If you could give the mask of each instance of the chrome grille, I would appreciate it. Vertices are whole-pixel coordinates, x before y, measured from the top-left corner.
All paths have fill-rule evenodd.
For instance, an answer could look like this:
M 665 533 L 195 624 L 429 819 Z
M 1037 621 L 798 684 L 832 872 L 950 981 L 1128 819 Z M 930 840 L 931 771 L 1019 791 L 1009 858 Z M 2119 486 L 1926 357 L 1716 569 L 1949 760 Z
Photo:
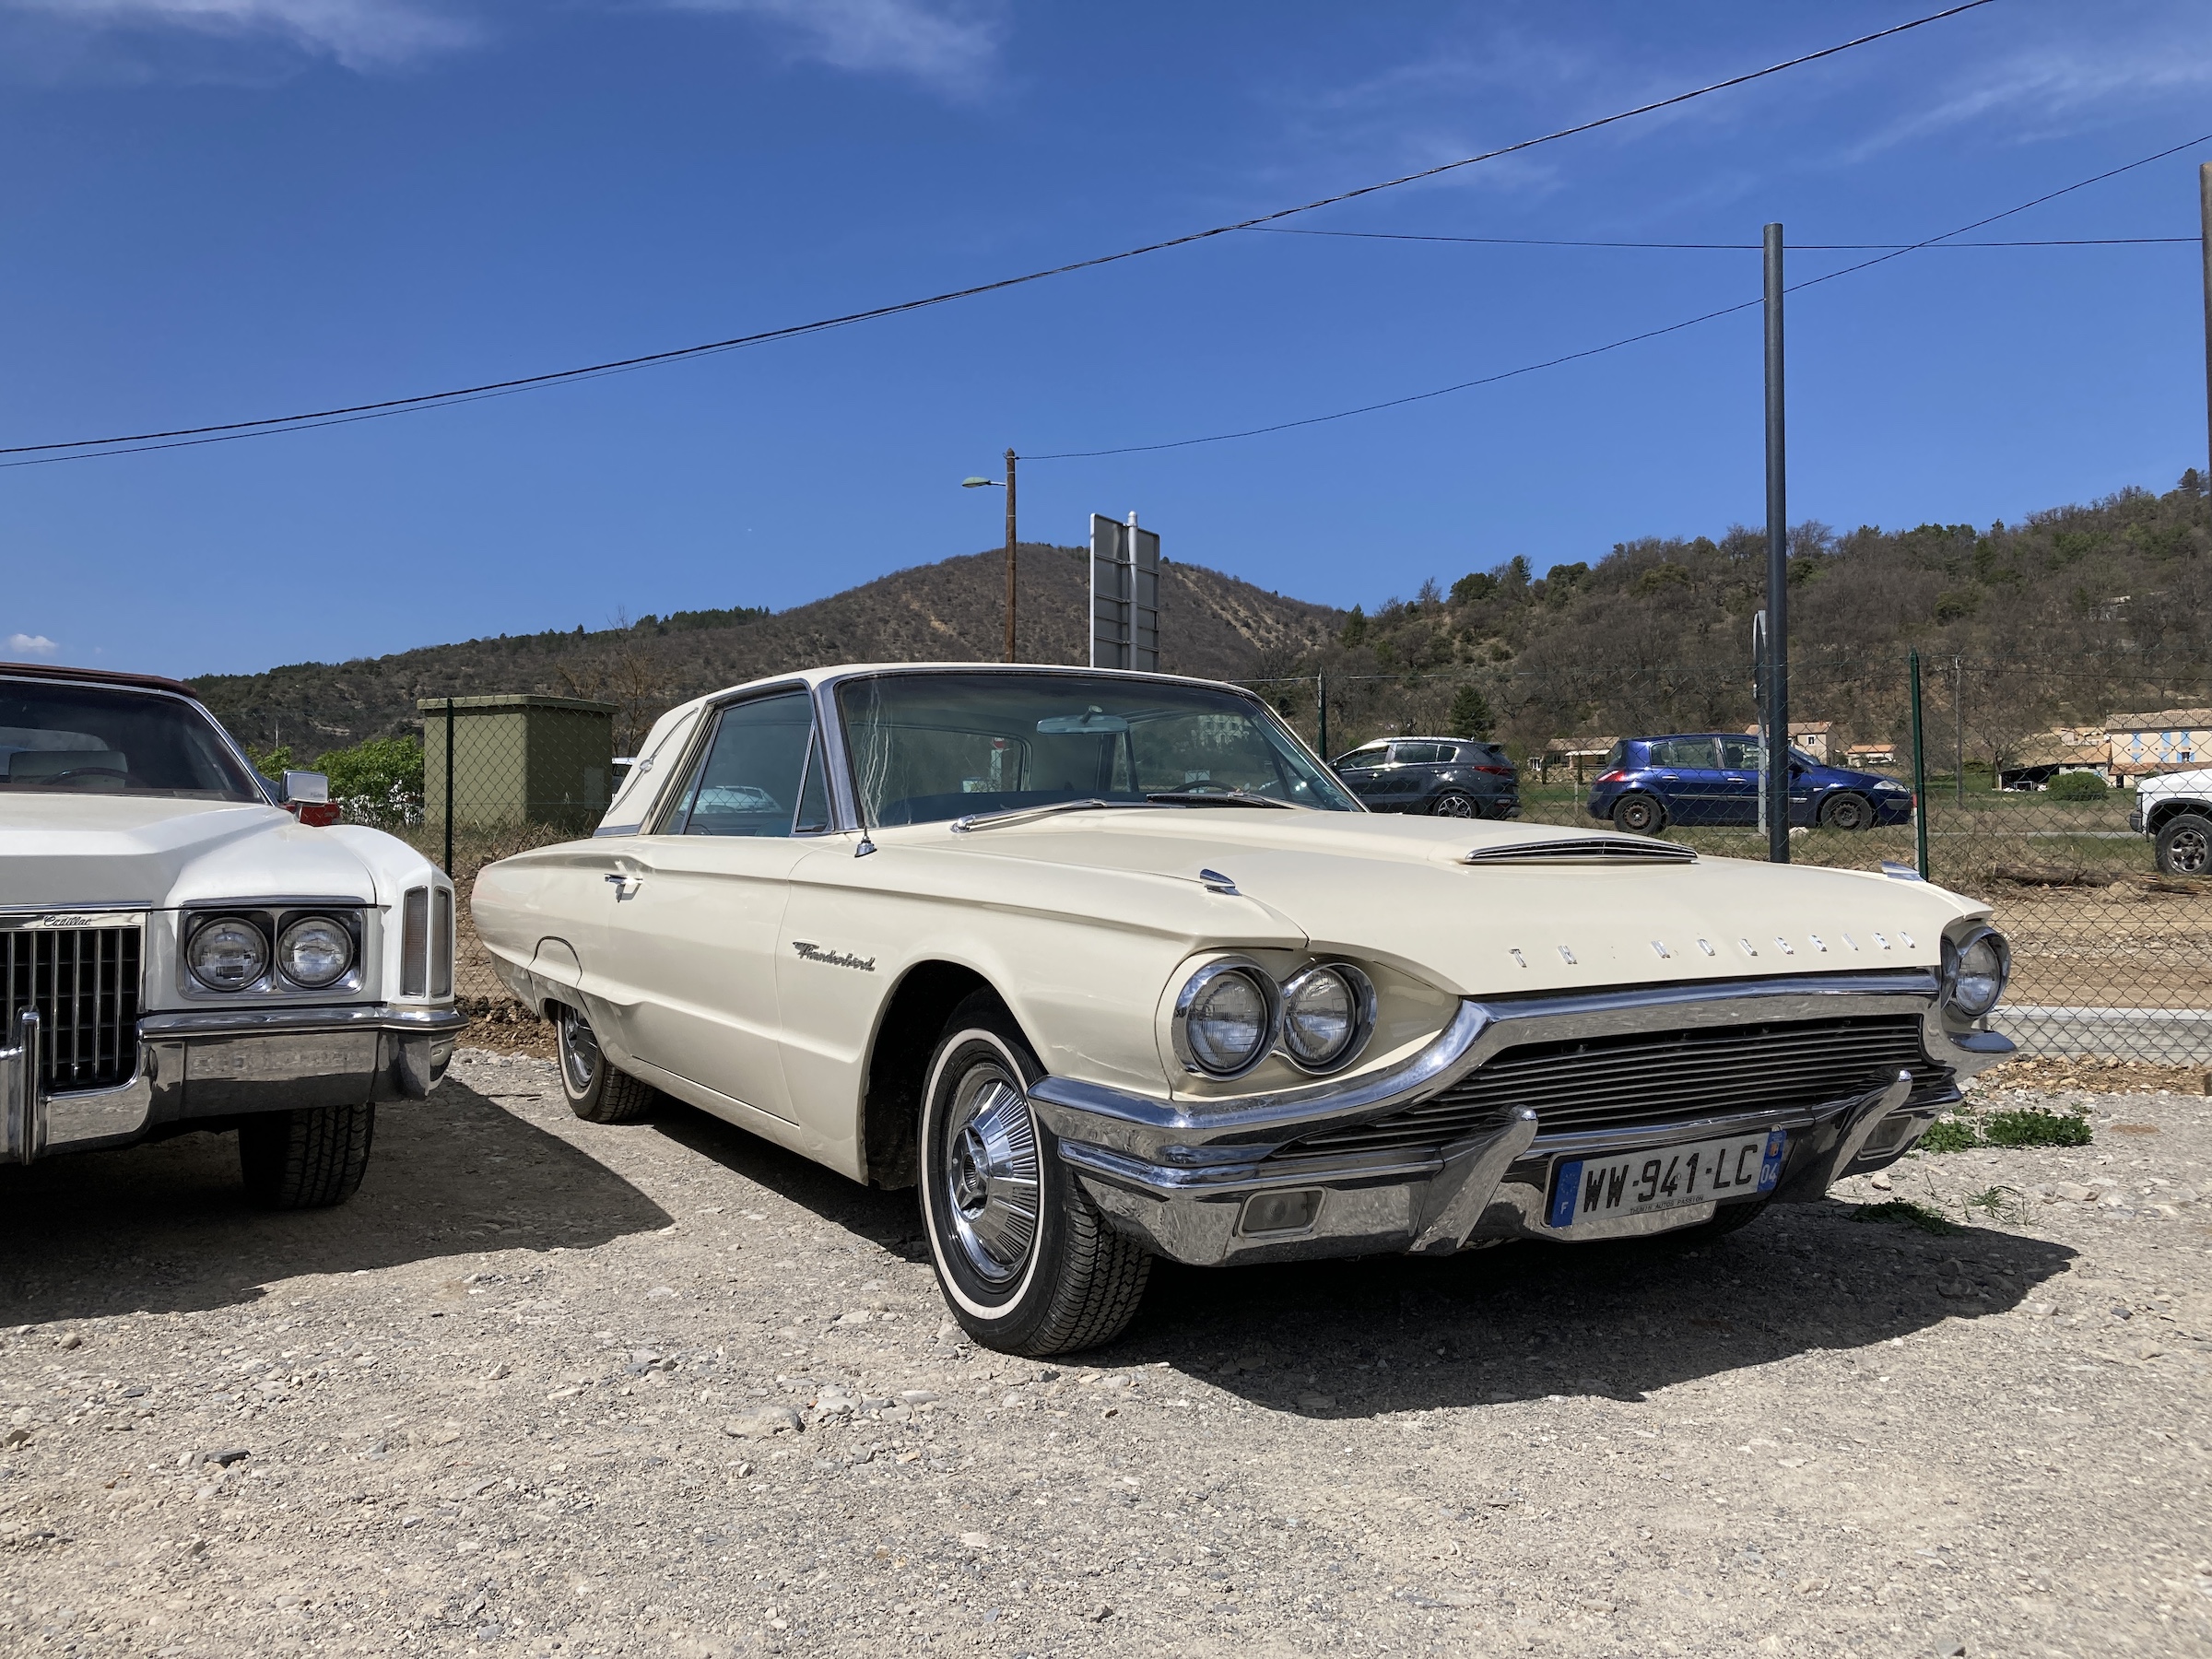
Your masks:
M 1719 1116 L 1808 1109 L 1861 1094 L 1909 1068 L 1915 1074 L 1914 1101 L 1942 1097 L 1951 1087 L 1951 1074 L 1924 1058 L 1919 1015 L 1903 1013 L 1716 1027 L 1524 1044 L 1507 1048 L 1449 1089 L 1383 1119 L 1312 1135 L 1280 1149 L 1277 1156 L 1442 1146 L 1501 1124 L 1510 1110 L 1527 1106 L 1537 1112 L 1542 1135 L 1620 1127 L 1659 1126 Z
M 41 1018 L 40 1068 L 44 1087 L 51 1093 L 96 1088 L 126 1083 L 136 1072 L 142 929 L 135 926 L 32 928 L 0 931 L 0 1010 L 5 1010 L 6 1044 L 13 1045 L 20 1009 L 34 1007 Z

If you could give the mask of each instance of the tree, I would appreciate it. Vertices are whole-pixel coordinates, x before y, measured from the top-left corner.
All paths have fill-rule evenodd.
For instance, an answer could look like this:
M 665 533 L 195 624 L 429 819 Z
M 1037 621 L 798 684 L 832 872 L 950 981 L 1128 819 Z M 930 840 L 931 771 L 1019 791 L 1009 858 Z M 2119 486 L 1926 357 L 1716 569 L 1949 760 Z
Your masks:
M 1489 597 L 1498 590 L 1499 582 L 1495 576 L 1482 572 L 1471 572 L 1456 580 L 1450 592 L 1451 602 L 1457 606 L 1479 602 Z
M 1487 740 L 1491 735 L 1493 717 L 1489 705 L 1478 688 L 1468 684 L 1460 686 L 1454 694 L 1447 718 L 1448 735 L 1463 738 Z

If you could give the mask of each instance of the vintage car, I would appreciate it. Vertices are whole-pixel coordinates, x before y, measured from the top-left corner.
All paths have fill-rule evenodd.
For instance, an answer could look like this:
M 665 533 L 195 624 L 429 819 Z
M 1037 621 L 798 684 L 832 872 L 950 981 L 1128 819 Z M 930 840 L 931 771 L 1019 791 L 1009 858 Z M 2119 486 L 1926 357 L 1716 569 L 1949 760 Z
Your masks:
M 558 1023 L 560 1079 L 577 1113 L 605 1123 L 641 1116 L 664 1092 L 878 1187 L 919 1186 L 922 1226 L 955 1317 L 982 1344 L 1041 1356 L 1107 1340 L 1132 1318 L 1155 1255 L 1199 1265 L 1735 1230 L 1776 1200 L 1818 1200 L 1835 1180 L 1900 1158 L 1972 1074 L 2012 1051 L 1985 1023 L 2005 985 L 2009 953 L 1977 903 L 1900 876 L 1716 860 L 1649 838 L 1365 812 L 1263 701 L 1236 688 L 1149 675 L 1028 666 L 831 667 L 751 684 L 683 705 L 656 724 L 597 835 L 488 865 L 473 890 L 476 923 L 513 994 Z
M 453 892 L 448 878 L 402 841 L 371 829 L 331 825 L 321 776 L 288 773 L 290 805 L 278 802 L 188 684 L 154 677 L 0 664 L 0 1162 L 27 1163 L 61 1152 L 118 1147 L 189 1131 L 237 1129 L 245 1186 L 256 1203 L 281 1209 L 335 1205 L 358 1187 L 370 1157 L 377 1101 L 427 1096 L 441 1076 L 463 1025 L 453 994 Z

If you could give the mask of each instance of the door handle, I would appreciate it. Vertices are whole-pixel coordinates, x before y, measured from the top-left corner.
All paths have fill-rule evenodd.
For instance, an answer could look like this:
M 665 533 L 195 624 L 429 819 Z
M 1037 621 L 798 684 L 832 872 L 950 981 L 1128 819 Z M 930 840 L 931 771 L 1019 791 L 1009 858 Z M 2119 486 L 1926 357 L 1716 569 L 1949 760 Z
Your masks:
M 640 884 L 641 878 L 620 873 L 609 873 L 603 877 L 606 882 L 615 886 L 617 889 L 615 897 L 618 901 L 629 898 L 636 886 Z

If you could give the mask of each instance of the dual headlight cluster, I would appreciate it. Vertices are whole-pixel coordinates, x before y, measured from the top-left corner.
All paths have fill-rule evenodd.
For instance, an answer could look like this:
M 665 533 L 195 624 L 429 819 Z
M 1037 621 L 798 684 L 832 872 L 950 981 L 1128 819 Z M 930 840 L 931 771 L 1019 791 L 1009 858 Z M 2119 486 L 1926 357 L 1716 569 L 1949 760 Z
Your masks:
M 1982 1018 L 1993 1010 L 2002 996 L 2009 976 L 2010 948 L 2003 935 L 1984 925 L 1969 932 L 1955 943 L 1947 936 L 1942 944 L 1942 1001 L 1947 1008 L 1970 1019 Z
M 1277 1051 L 1300 1068 L 1317 1075 L 1337 1071 L 1356 1059 L 1374 1028 L 1375 994 L 1369 978 L 1350 963 L 1330 962 L 1309 965 L 1280 982 L 1255 962 L 1230 957 L 1197 969 L 1178 993 L 1172 1020 L 1172 1039 L 1179 1058 L 1192 1073 L 1229 1080 L 1250 1071 Z
M 287 986 L 308 990 L 327 989 L 344 980 L 356 965 L 358 949 L 352 930 L 337 916 L 308 914 L 286 919 L 272 945 L 268 927 L 259 919 L 244 915 L 218 915 L 200 923 L 190 934 L 185 947 L 186 966 L 194 981 L 205 989 L 218 992 L 241 992 L 263 982 L 274 970 Z

